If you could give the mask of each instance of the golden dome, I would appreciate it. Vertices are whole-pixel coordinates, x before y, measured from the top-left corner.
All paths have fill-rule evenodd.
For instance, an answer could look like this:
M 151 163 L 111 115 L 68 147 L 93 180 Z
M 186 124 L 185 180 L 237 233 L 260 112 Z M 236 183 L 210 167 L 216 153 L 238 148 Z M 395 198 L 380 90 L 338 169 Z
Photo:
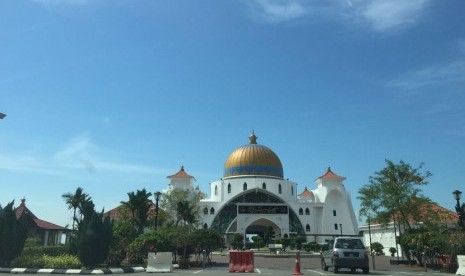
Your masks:
M 251 175 L 270 176 L 283 178 L 283 168 L 279 158 L 272 150 L 265 146 L 256 144 L 257 137 L 253 132 L 249 137 L 250 141 L 248 145 L 241 146 L 232 152 L 227 159 L 224 166 L 224 177 L 228 177 L 244 175 Z

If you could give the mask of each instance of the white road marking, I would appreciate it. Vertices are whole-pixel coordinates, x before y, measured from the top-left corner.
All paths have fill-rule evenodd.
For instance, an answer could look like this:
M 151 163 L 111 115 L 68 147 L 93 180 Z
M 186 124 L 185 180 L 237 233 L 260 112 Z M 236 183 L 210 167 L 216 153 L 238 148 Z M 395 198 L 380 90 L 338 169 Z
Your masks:
M 261 273 L 260 269 L 256 268 L 258 269 L 256 269 L 257 273 Z
M 196 274 L 202 272 L 204 270 L 200 270 L 193 272 L 193 274 Z
M 326 275 L 326 273 L 316 270 L 311 270 L 307 269 L 307 271 L 308 271 L 322 275 Z

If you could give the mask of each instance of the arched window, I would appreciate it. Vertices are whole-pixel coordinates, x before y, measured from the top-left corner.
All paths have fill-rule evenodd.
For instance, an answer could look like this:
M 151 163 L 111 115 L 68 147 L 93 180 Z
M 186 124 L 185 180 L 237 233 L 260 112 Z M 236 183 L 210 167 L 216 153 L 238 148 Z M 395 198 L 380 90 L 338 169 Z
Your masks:
M 228 193 L 231 193 L 231 185 L 232 184 L 228 183 Z
M 294 190 L 292 185 L 291 188 L 291 195 L 294 195 Z
M 299 208 L 299 215 L 303 215 L 303 209 L 301 208 Z
M 262 189 L 266 190 L 266 183 L 263 183 L 262 185 Z
M 207 215 L 208 213 L 208 209 L 206 206 L 204 209 L 204 214 Z
M 247 190 L 247 183 L 244 183 L 243 185 L 243 189 L 244 191 Z
M 280 183 L 278 186 L 278 191 L 280 195 L 282 192 L 282 187 Z
M 205 223 L 204 222 L 203 228 L 206 229 L 208 228 L 208 225 Z
M 289 237 L 288 234 L 284 234 L 283 236 L 284 238 L 288 238 Z
M 309 224 L 307 224 L 306 227 L 306 232 L 310 232 L 311 229 Z
M 309 208 L 306 208 L 305 211 L 305 215 L 310 215 L 310 211 Z
M 214 208 L 212 207 L 211 206 L 210 213 L 212 216 L 215 212 Z
M 216 197 L 217 194 L 217 186 L 215 184 L 215 190 L 214 193 Z

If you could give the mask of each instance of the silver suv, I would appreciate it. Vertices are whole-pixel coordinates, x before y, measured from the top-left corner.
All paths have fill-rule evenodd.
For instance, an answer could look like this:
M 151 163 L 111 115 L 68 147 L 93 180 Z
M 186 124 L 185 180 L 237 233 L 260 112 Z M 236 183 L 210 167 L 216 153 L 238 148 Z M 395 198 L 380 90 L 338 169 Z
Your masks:
M 321 263 L 323 271 L 328 271 L 328 267 L 334 267 L 334 273 L 338 273 L 340 268 L 347 268 L 354 272 L 358 269 L 362 269 L 364 274 L 369 274 L 369 265 L 368 252 L 366 251 L 362 241 L 358 238 L 352 237 L 338 237 L 333 240 L 329 241 L 329 250 L 322 252 Z

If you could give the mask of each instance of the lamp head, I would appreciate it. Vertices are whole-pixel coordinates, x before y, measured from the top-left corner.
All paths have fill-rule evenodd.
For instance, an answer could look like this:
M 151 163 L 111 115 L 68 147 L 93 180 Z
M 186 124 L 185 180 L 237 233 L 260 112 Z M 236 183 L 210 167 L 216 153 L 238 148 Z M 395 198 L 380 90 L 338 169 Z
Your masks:
M 458 190 L 455 190 L 453 193 L 455 201 L 456 199 L 457 201 L 461 199 L 462 192 Z
M 156 200 L 159 200 L 161 195 L 161 192 L 157 191 L 155 194 L 156 198 Z

